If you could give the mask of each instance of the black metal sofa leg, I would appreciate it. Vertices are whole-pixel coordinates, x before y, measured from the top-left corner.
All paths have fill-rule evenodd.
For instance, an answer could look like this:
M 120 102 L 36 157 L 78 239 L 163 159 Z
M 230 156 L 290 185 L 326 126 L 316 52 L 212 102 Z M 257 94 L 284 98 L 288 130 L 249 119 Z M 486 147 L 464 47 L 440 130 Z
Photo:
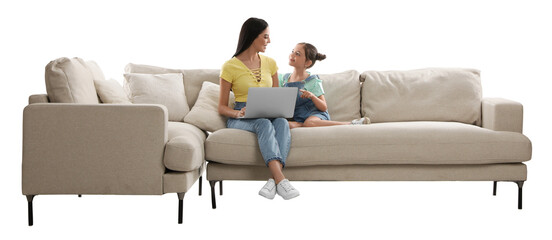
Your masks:
M 199 196 L 203 195 L 202 194 L 202 176 L 200 176 L 199 179 Z
M 518 209 L 522 209 L 522 191 L 524 183 L 524 181 L 514 181 L 518 186 Z M 496 196 L 497 188 L 497 181 L 493 181 L 493 196 Z
M 33 226 L 33 207 L 32 202 L 35 195 L 26 195 L 26 196 L 28 203 L 28 224 L 29 226 Z
M 518 186 L 518 209 L 522 209 L 522 190 L 524 182 L 525 181 L 517 181 L 515 182 Z
M 220 181 L 209 181 L 210 186 L 211 190 L 211 194 L 212 206 L 213 209 L 216 209 L 216 205 L 215 190 L 215 186 L 217 182 L 218 182 Z M 221 184 L 222 182 L 220 180 Z M 221 189 L 222 191 L 222 188 Z
M 183 220 L 183 201 L 185 194 L 186 193 L 177 193 L 179 201 L 178 206 L 178 224 L 182 224 Z

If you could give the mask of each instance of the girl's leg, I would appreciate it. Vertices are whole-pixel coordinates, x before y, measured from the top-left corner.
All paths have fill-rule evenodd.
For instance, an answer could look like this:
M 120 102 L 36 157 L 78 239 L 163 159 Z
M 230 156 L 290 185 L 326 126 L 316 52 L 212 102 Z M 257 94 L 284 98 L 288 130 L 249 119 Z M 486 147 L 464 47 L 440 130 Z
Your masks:
M 315 127 L 326 126 L 345 125 L 349 125 L 352 123 L 350 122 L 343 122 L 335 121 L 323 120 L 318 117 L 314 116 L 309 116 L 305 121 L 303 125 L 305 127 Z
M 303 127 L 303 123 L 294 121 L 289 121 L 289 128 L 291 129 L 301 127 Z

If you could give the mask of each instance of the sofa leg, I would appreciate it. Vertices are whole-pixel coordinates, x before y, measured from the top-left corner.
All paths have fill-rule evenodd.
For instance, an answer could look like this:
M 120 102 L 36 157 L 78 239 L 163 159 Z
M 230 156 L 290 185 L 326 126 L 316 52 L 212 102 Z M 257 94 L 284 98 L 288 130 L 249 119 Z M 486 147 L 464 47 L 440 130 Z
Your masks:
M 497 181 L 493 181 L 493 196 L 496 196 L 497 186 Z
M 221 181 L 223 180 L 219 181 L 219 190 L 220 190 L 219 194 L 222 195 L 223 195 L 223 181 Z
M 209 183 L 211 188 L 211 192 L 212 208 L 215 209 L 216 209 L 216 205 L 215 192 L 215 185 L 217 181 L 209 181 Z
M 203 195 L 202 194 L 202 176 L 200 176 L 198 182 L 199 180 L 199 196 Z
M 183 218 L 183 201 L 185 193 L 177 193 L 179 201 L 178 206 L 178 224 L 182 224 Z
M 81 197 L 83 196 L 80 194 L 78 194 L 79 199 Z
M 515 182 L 518 186 L 518 209 L 522 209 L 522 190 L 524 182 L 525 181 L 517 181 Z
M 32 202 L 35 195 L 26 195 L 26 196 L 28 203 L 28 224 L 29 226 L 33 226 L 33 206 Z

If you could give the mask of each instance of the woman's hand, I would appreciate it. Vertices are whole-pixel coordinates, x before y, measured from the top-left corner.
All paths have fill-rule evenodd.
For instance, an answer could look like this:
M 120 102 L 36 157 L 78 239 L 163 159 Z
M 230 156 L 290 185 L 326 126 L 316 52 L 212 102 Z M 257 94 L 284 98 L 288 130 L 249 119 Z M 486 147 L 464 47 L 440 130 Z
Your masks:
M 239 118 L 245 116 L 246 107 L 243 107 L 242 109 L 237 112 L 236 113 L 235 118 Z
M 305 98 L 312 99 L 312 97 L 315 97 L 314 94 L 308 91 L 302 89 L 298 90 L 302 92 L 301 98 Z

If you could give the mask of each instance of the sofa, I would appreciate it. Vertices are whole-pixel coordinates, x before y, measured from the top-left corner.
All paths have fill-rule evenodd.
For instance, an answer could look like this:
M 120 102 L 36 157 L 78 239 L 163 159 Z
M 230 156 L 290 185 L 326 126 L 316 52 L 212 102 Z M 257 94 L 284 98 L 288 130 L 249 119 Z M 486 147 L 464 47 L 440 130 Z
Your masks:
M 84 80 L 78 73 L 72 84 L 64 84 L 65 92 L 92 91 L 85 103 L 78 97 L 67 103 L 58 103 L 54 89 L 64 89 L 50 86 L 48 65 L 46 71 L 47 95 L 32 95 L 24 112 L 23 157 L 23 194 L 27 196 L 32 214 L 32 196 L 43 194 L 151 194 L 178 193 L 180 207 L 185 192 L 200 178 L 205 168 L 210 186 L 212 208 L 216 208 L 215 186 L 219 182 L 219 195 L 223 192 L 222 183 L 226 180 L 247 180 L 266 181 L 270 176 L 262 158 L 255 135 L 247 131 L 226 128 L 226 118 L 218 114 L 219 69 L 174 69 L 130 63 L 125 67 L 125 78 L 123 86 L 112 80 L 106 80 L 95 62 L 74 58 L 61 58 L 60 62 L 82 63 L 90 75 Z M 428 68 L 406 71 L 366 71 L 361 73 L 353 70 L 332 74 L 318 74 L 322 80 L 329 112 L 333 121 L 348 121 L 365 116 L 371 118 L 371 124 L 359 126 L 340 126 L 291 129 L 291 147 L 283 173 L 292 181 L 492 181 L 495 196 L 498 181 L 513 182 L 518 185 L 518 208 L 522 209 L 522 187 L 527 178 L 527 166 L 523 163 L 531 159 L 532 149 L 531 141 L 523 134 L 523 108 L 520 103 L 502 98 L 482 98 L 480 71 L 473 69 L 449 68 Z M 59 76 L 69 76 L 77 70 L 67 69 Z M 231 93 L 228 105 L 233 105 L 234 99 Z M 179 224 L 183 214 L 179 208 Z M 83 82 L 88 82 L 86 87 L 81 86 Z

